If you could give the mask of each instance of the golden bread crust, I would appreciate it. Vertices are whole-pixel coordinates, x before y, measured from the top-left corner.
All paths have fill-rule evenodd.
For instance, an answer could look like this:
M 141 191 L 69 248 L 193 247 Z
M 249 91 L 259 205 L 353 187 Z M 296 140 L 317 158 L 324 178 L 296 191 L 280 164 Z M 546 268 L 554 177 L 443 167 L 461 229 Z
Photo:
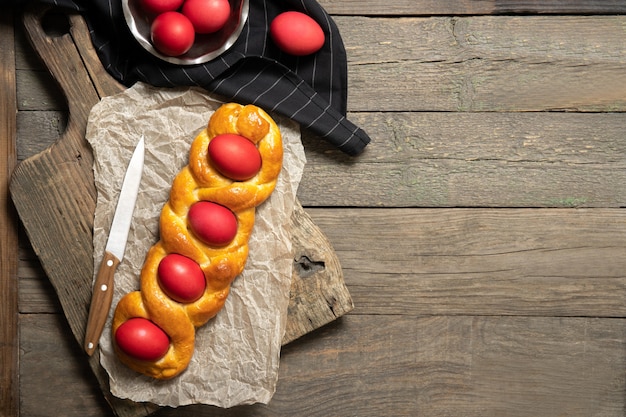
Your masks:
M 186 369 L 194 352 L 195 330 L 216 315 L 223 306 L 228 295 L 232 281 L 243 271 L 248 253 L 248 243 L 254 224 L 256 207 L 266 200 L 274 190 L 282 165 L 283 151 L 280 131 L 270 116 L 261 109 L 252 105 L 244 106 L 234 103 L 228 103 L 221 106 L 210 118 L 207 128 L 201 131 L 190 146 L 189 164 L 180 171 L 173 181 L 169 199 L 162 209 L 160 217 L 160 240 L 148 250 L 140 276 L 140 290 L 126 294 L 117 305 L 112 323 L 112 338 L 115 351 L 120 360 L 133 370 L 158 379 L 170 379 Z M 262 160 L 261 169 L 254 177 L 245 181 L 234 181 L 220 174 L 212 165 L 207 152 L 209 143 L 215 136 L 226 133 L 237 134 L 247 138 L 257 145 Z M 168 297 L 160 287 L 157 271 L 160 261 L 167 255 L 172 253 L 183 255 L 197 262 L 205 275 L 206 285 L 204 293 L 198 300 L 190 303 L 179 303 Z M 162 329 L 170 338 L 170 346 L 165 356 L 154 362 L 138 360 L 122 351 L 115 342 L 115 333 L 121 324 L 134 317 L 142 317 L 150 320 Z M 188 213 L 191 206 L 198 201 L 210 201 L 229 208 L 237 217 L 237 235 L 228 245 L 219 247 L 206 244 L 200 240 L 189 230 Z

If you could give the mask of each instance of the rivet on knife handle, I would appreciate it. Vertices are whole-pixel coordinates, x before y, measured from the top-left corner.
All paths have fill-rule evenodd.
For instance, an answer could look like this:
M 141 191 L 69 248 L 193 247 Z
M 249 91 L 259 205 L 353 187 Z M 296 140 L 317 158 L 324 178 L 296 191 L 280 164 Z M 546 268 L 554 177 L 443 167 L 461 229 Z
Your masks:
M 114 255 L 106 251 L 99 268 L 94 285 L 84 344 L 84 349 L 90 357 L 94 353 L 106 322 L 112 301 L 113 293 L 114 277 L 115 271 L 120 262 Z

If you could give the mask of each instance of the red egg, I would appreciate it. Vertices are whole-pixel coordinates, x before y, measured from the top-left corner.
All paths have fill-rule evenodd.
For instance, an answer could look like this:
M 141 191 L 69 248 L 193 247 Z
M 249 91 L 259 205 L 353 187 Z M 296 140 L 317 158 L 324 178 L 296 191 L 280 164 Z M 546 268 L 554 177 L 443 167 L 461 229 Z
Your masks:
M 294 11 L 289 11 L 280 14 L 275 18 L 270 25 L 270 35 L 277 46 L 286 53 L 297 56 L 303 56 L 312 54 L 318 51 L 324 45 L 325 37 L 323 30 L 316 21 L 306 14 Z
M 205 34 L 217 32 L 225 25 L 229 18 L 231 11 L 229 0 L 186 0 L 183 5 L 182 12 L 192 23 L 196 33 Z
M 191 259 L 178 254 L 169 254 L 162 259 L 158 267 L 158 275 L 159 283 L 164 292 L 171 298 L 182 303 L 190 303 L 195 301 L 201 297 L 204 292 L 206 284 L 204 274 L 199 265 Z
M 139 2 L 144 11 L 151 14 L 159 14 L 168 11 L 174 11 L 181 7 L 184 0 L 140 0 Z
M 147 361 L 156 361 L 165 355 L 169 348 L 170 341 L 168 336 L 157 326 L 151 321 L 147 319 L 137 317 L 128 320 L 118 327 L 115 336 L 115 340 L 119 348 L 127 354 L 137 359 Z
M 242 136 L 234 134 L 221 134 L 212 139 L 208 146 L 208 154 L 216 169 L 225 176 L 234 180 L 241 181 L 248 180 L 258 173 L 261 167 L 261 157 L 256 145 L 246 138 Z
M 195 39 L 194 27 L 187 17 L 178 12 L 173 11 L 169 11 L 158 15 L 154 20 L 151 26 L 151 39 L 153 44 L 158 51 L 169 56 L 179 56 L 184 54 L 193 46 Z
M 207 244 L 217 246 L 223 246 L 231 242 L 234 238 L 237 232 L 237 219 L 233 212 L 224 206 L 208 201 L 201 201 L 192 205 L 188 213 L 188 219 L 192 230 L 199 239 Z

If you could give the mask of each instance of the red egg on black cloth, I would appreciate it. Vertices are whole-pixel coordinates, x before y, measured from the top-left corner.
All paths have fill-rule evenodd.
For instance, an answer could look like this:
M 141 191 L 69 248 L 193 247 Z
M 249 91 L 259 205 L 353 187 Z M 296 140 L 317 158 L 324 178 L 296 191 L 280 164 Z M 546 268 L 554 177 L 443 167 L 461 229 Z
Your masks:
M 295 11 L 288 11 L 280 14 L 270 23 L 270 35 L 275 44 L 283 51 L 294 56 L 304 56 L 312 54 L 318 51 L 323 45 L 325 41 L 325 36 L 323 31 L 319 24 L 311 17 L 303 13 Z

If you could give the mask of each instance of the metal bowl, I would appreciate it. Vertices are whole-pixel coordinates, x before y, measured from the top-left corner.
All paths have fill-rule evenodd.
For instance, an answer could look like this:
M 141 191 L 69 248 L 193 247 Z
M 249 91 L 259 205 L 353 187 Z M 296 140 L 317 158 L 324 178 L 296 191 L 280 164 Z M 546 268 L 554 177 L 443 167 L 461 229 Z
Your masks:
M 231 47 L 239 36 L 248 18 L 249 0 L 230 0 L 231 6 L 231 14 L 225 26 L 217 32 L 210 34 L 196 34 L 195 42 L 191 49 L 183 55 L 174 57 L 162 54 L 152 46 L 150 38 L 150 28 L 152 19 L 142 10 L 138 0 L 122 0 L 122 3 L 125 19 L 130 30 L 141 46 L 153 55 L 167 62 L 178 65 L 193 65 L 207 62 L 217 57 Z

